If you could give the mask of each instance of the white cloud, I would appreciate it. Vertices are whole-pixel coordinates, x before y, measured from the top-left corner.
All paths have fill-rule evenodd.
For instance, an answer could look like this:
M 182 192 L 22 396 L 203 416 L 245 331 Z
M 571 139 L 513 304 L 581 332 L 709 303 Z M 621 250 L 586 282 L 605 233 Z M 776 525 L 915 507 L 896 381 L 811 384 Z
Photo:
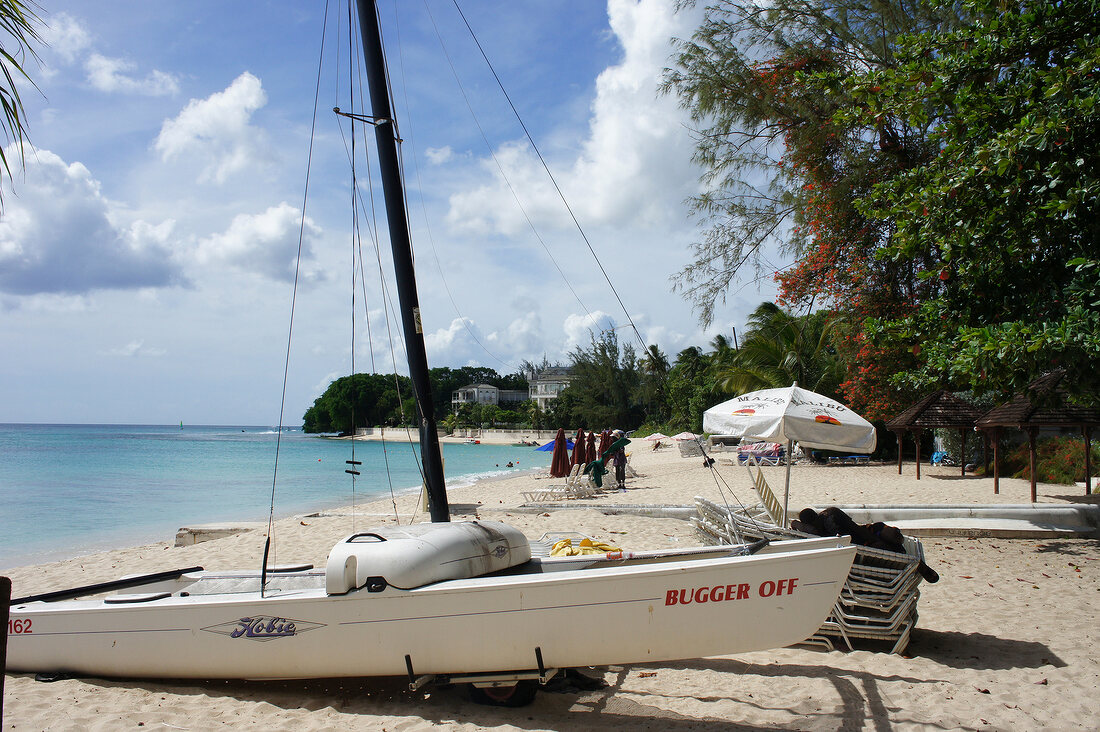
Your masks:
M 156 69 L 150 71 L 142 77 L 132 74 L 138 67 L 136 63 L 125 59 L 109 57 L 94 50 L 93 39 L 77 18 L 67 13 L 61 12 L 49 19 L 43 35 L 46 47 L 42 52 L 44 63 L 43 73 L 46 80 L 58 72 L 56 66 L 68 66 L 78 63 L 82 58 L 87 80 L 93 88 L 103 92 L 155 96 L 174 95 L 180 90 L 175 76 Z
M 47 150 L 29 150 L 26 157 L 26 170 L 17 192 L 6 192 L 4 217 L 0 221 L 0 291 L 18 295 L 32 295 L 46 293 L 77 295 L 100 289 L 130 289 L 180 284 L 184 281 L 173 260 L 170 237 L 172 222 L 154 225 L 138 221 L 126 227 L 115 222 L 119 217 L 110 202 L 102 195 L 99 183 L 82 163 L 66 164 L 59 156 Z M 13 145 L 6 151 L 10 159 L 19 153 Z
M 225 263 L 281 281 L 293 281 L 298 248 L 299 232 L 302 231 L 302 260 L 307 262 L 313 259 L 312 244 L 322 231 L 309 217 L 305 219 L 303 231 L 300 209 L 283 202 L 259 214 L 238 214 L 225 231 L 201 240 L 196 253 L 199 264 Z M 309 270 L 299 274 L 302 280 L 318 280 L 320 275 Z
M 165 349 L 146 347 L 142 339 L 137 339 L 131 341 L 123 346 L 107 350 L 105 355 L 130 358 L 137 357 L 160 357 L 168 353 Z
M 544 335 L 540 315 L 534 311 L 529 311 L 511 321 L 502 331 L 489 334 L 486 340 L 486 346 L 500 358 L 515 359 L 517 362 L 510 366 L 518 367 L 518 360 L 527 360 L 534 361 L 540 359 L 545 351 Z
M 481 341 L 484 337 L 475 322 L 468 318 L 457 317 L 446 327 L 424 335 L 425 347 L 429 357 L 429 362 L 448 363 L 469 361 L 473 348 L 477 348 L 475 338 Z
M 586 349 L 591 342 L 593 335 L 597 336 L 603 331 L 616 329 L 616 323 L 611 316 L 598 310 L 584 315 L 576 314 L 570 314 L 565 318 L 562 328 L 565 335 L 565 346 L 563 350 L 568 353 L 578 346 Z
M 215 93 L 204 99 L 191 99 L 177 117 L 165 121 L 154 144 L 155 148 L 165 162 L 183 158 L 197 163 L 200 169 L 198 181 L 223 183 L 233 174 L 256 168 L 264 164 L 265 138 L 262 131 L 251 124 L 251 116 L 268 102 L 259 78 L 245 71 L 223 91 Z
M 425 342 L 430 364 L 444 364 L 484 365 L 506 374 L 517 368 L 523 358 L 534 358 L 542 353 L 542 337 L 538 314 L 531 312 L 516 318 L 500 332 L 484 333 L 473 319 L 462 317 L 455 317 L 447 327 L 425 334 Z
M 628 223 L 650 225 L 682 221 L 681 201 L 697 188 L 698 172 L 690 162 L 694 146 L 675 98 L 659 94 L 658 88 L 672 49 L 669 38 L 689 35 L 693 27 L 692 13 L 676 13 L 670 0 L 609 0 L 608 9 L 611 28 L 623 48 L 623 61 L 604 70 L 597 80 L 588 134 L 576 159 L 551 161 L 551 166 L 574 211 L 585 225 Z M 448 222 L 457 229 L 480 233 L 515 234 L 527 226 L 493 160 L 482 160 L 478 179 L 491 178 L 491 182 L 470 183 L 464 191 L 451 195 Z M 515 189 L 521 191 L 529 217 L 542 225 L 568 225 L 569 218 L 533 152 L 524 140 L 504 144 L 494 153 Z
M 311 392 L 319 395 L 323 394 L 332 383 L 339 378 L 347 375 L 346 372 L 338 371 L 330 371 L 312 386 Z
M 439 148 L 426 148 L 425 155 L 430 163 L 438 165 L 447 162 L 453 158 L 453 152 L 450 146 L 446 146 Z
M 143 78 L 136 78 L 127 73 L 135 69 L 137 64 L 121 59 L 108 57 L 93 52 L 85 62 L 88 81 L 98 90 L 110 93 L 123 93 L 153 96 L 166 96 L 178 93 L 179 89 L 176 79 L 169 74 L 155 69 Z
M 66 64 L 73 64 L 83 52 L 91 46 L 91 37 L 81 25 L 77 19 L 70 15 L 62 12 L 55 15 L 49 20 L 43 35 L 43 39 L 50 52 L 58 55 Z

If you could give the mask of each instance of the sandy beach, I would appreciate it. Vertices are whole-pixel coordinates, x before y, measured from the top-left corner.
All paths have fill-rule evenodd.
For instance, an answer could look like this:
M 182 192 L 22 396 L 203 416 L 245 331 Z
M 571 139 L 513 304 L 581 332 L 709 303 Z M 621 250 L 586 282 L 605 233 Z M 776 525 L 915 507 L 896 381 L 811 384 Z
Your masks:
M 261 682 L 219 682 L 71 679 L 44 684 L 25 674 L 8 674 L 4 694 L 4 730 L 213 729 L 516 730 L 969 729 L 1096 729 L 1095 691 L 1100 685 L 1095 608 L 1100 600 L 1100 541 L 1089 539 L 924 539 L 926 560 L 942 577 L 936 585 L 921 584 L 920 621 L 903 656 L 870 645 L 851 652 L 793 648 L 660 664 L 585 670 L 609 685 L 597 691 L 562 690 L 541 693 L 531 706 L 513 710 L 470 704 L 463 688 L 433 686 L 411 693 L 404 678 Z M 697 458 L 681 458 L 675 448 L 654 452 L 636 441 L 630 461 L 641 476 L 628 482 L 629 490 L 540 511 L 522 510 L 520 492 L 549 482 L 528 473 L 454 489 L 450 496 L 455 516 L 505 520 L 537 539 L 545 531 L 577 530 L 632 551 L 698 544 L 690 523 L 676 519 L 604 514 L 592 504 L 689 505 L 696 494 L 720 501 L 716 485 L 725 482 L 741 502 L 753 502 L 745 467 L 720 466 L 718 482 Z M 790 507 L 866 504 L 1026 504 L 1030 489 L 1025 481 L 1004 478 L 995 497 L 991 479 L 959 476 L 957 468 L 923 467 L 920 482 L 910 461 L 900 477 L 895 465 L 841 466 L 794 465 Z M 166 541 L 8 571 L 16 596 L 117 578 L 122 575 L 197 565 L 216 570 L 260 564 L 262 531 L 250 532 L 181 548 Z M 315 515 L 295 516 L 276 523 L 277 563 L 307 561 L 322 566 L 333 543 L 355 530 L 394 519 L 393 501 L 385 500 Z M 1072 486 L 1039 485 L 1040 503 L 1096 502 Z M 402 496 L 395 502 L 403 523 L 416 514 L 417 496 Z M 765 468 L 769 483 L 782 489 L 783 468 Z

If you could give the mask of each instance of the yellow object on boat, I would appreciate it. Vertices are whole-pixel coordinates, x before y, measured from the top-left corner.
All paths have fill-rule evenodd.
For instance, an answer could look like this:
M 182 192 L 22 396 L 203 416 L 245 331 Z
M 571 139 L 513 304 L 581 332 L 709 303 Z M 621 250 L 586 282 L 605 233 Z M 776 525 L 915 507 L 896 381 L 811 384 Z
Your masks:
M 610 552 L 620 552 L 621 548 L 610 545 L 604 542 L 593 541 L 587 538 L 581 540 L 577 546 L 573 546 L 571 539 L 565 538 L 560 540 L 553 544 L 550 553 L 551 556 L 573 556 L 603 554 Z

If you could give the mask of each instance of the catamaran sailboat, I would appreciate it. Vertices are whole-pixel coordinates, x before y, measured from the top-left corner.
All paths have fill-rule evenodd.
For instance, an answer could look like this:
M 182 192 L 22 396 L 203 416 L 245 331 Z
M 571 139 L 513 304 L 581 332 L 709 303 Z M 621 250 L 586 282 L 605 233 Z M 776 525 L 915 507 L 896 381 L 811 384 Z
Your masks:
M 651 662 L 761 650 L 797 643 L 814 633 L 833 607 L 856 552 L 844 537 L 674 550 L 553 558 L 514 527 L 493 521 L 450 522 L 429 383 L 385 68 L 374 0 L 359 0 L 358 11 L 369 75 L 371 99 L 410 371 L 420 410 L 420 442 L 432 523 L 371 529 L 348 536 L 331 550 L 325 568 L 266 568 L 253 571 L 208 571 L 194 567 L 13 600 L 10 612 L 7 664 L 9 671 L 67 673 L 97 676 L 264 679 L 408 674 L 414 685 L 439 676 L 485 686 L 549 681 L 561 668 Z

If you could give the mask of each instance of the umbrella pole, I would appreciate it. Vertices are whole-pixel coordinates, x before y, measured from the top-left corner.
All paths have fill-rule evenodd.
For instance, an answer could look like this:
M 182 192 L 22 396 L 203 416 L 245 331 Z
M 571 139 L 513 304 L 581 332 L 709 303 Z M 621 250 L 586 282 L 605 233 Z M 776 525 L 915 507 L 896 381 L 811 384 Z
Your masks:
M 787 520 L 789 495 L 789 488 L 791 465 L 791 454 L 793 447 L 793 441 L 788 439 L 786 454 L 786 470 L 782 519 L 782 527 L 786 529 L 788 524 Z

